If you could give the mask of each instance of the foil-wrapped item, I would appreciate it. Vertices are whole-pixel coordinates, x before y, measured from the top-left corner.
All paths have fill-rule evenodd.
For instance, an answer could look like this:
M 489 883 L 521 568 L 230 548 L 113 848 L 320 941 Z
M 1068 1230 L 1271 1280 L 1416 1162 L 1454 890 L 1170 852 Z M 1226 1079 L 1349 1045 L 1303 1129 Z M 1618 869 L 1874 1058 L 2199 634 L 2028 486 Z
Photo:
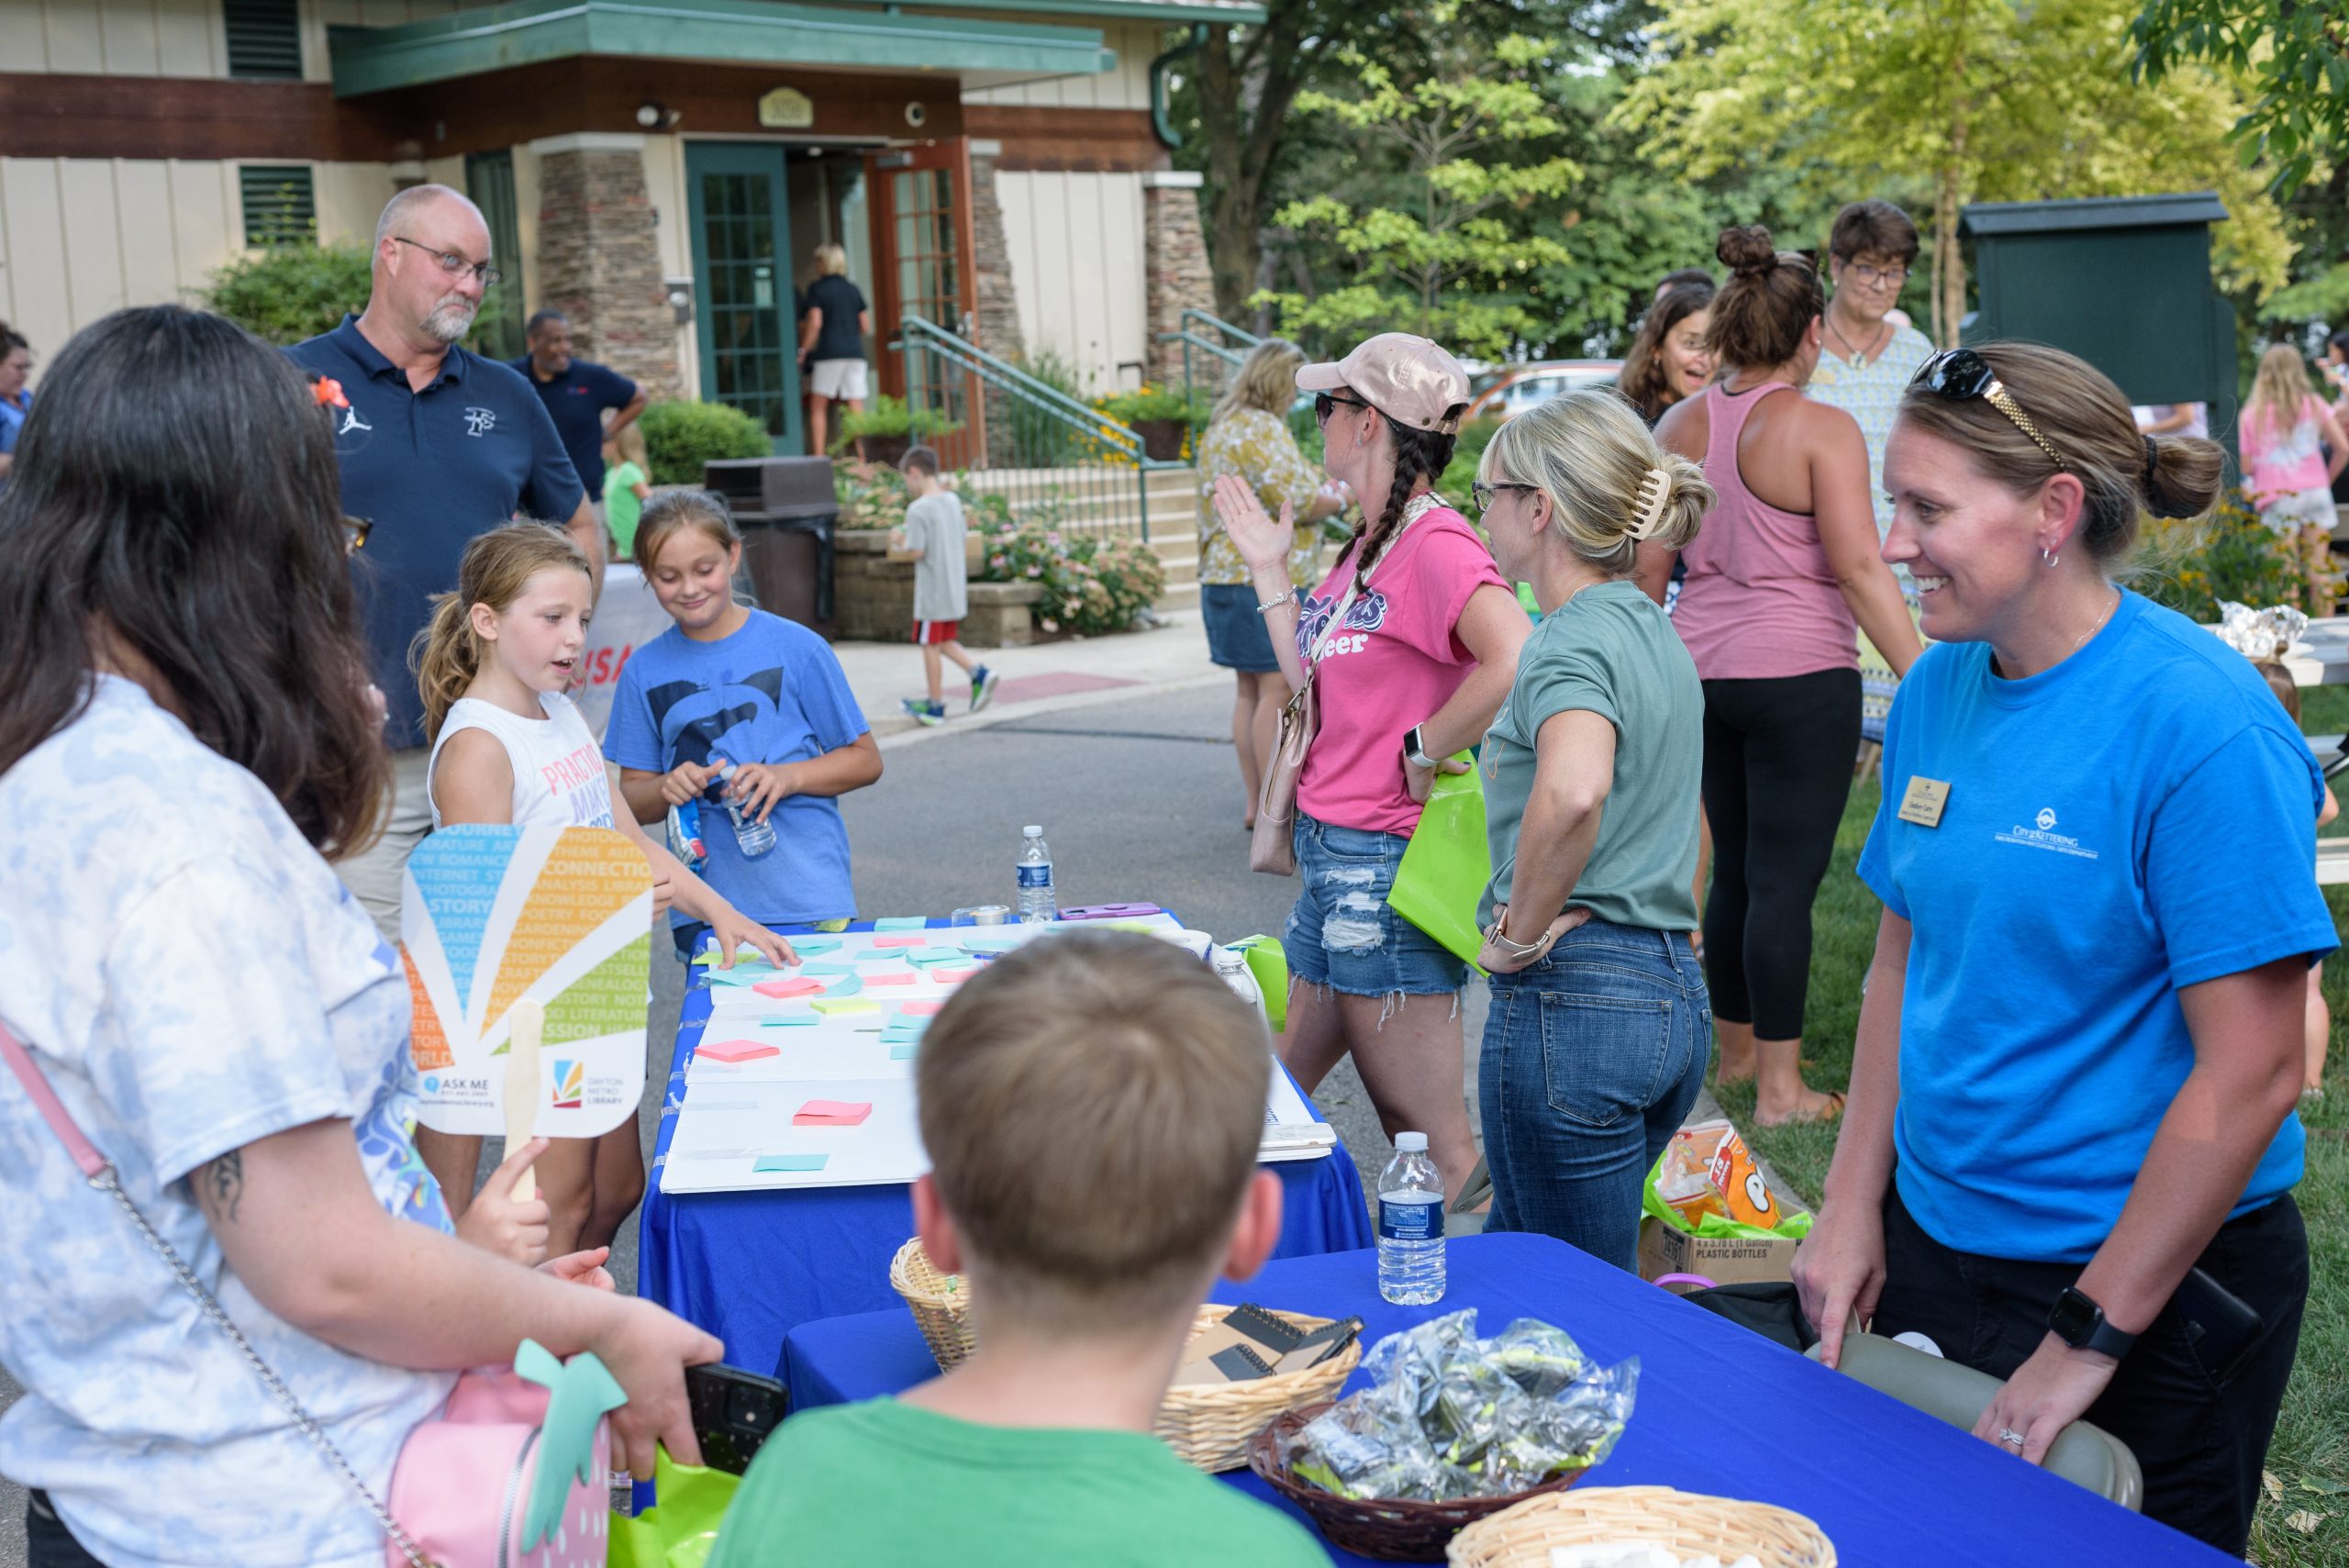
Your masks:
M 2259 609 L 2231 601 L 2220 601 L 2221 618 L 2214 631 L 2221 639 L 2255 662 L 2280 659 L 2307 630 L 2309 617 L 2300 609 L 2288 606 L 2273 606 Z

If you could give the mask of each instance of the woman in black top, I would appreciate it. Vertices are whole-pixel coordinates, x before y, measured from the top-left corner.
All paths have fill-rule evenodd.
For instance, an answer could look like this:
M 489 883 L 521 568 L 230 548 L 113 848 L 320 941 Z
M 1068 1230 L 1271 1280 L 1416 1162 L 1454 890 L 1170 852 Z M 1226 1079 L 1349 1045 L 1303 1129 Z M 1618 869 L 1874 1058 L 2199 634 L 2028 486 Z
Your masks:
M 810 362 L 808 433 L 810 451 L 821 454 L 828 450 L 829 404 L 841 401 L 852 413 L 862 412 L 867 394 L 867 369 L 863 342 L 872 328 L 864 296 L 846 276 L 847 256 L 841 245 L 828 244 L 818 247 L 814 256 L 821 275 L 807 289 L 799 345 L 802 362 Z

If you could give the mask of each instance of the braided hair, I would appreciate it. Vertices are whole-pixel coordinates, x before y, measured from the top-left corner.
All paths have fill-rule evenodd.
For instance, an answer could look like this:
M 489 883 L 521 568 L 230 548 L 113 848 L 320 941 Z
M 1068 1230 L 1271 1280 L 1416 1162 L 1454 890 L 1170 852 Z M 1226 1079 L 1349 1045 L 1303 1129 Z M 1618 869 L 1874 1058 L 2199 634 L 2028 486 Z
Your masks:
M 1388 431 L 1394 459 L 1394 473 L 1381 517 L 1356 528 L 1357 580 L 1364 581 L 1396 535 L 1417 481 L 1423 476 L 1431 482 L 1439 478 L 1450 464 L 1456 443 L 1455 434 L 1417 430 L 1380 413 Z M 1464 410 L 1464 405 L 1454 405 L 1447 410 L 1446 421 L 1453 421 Z

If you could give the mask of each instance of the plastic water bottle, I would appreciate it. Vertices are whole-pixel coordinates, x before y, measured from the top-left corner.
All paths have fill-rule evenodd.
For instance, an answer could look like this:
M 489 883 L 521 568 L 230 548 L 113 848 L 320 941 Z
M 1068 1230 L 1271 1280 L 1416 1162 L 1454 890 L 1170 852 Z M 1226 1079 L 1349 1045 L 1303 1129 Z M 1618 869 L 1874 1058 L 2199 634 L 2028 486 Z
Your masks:
M 706 867 L 707 860 L 707 846 L 702 835 L 698 801 L 689 800 L 680 806 L 672 807 L 668 814 L 667 832 L 670 850 L 687 869 L 698 873 Z
M 1017 913 L 1020 923 L 1049 923 L 1058 918 L 1052 857 L 1041 826 L 1030 825 L 1023 828 L 1024 841 L 1017 862 Z
M 1441 1301 L 1445 1292 L 1444 1219 L 1443 1183 L 1429 1153 L 1426 1134 L 1408 1131 L 1396 1135 L 1394 1155 L 1378 1178 L 1378 1284 L 1381 1296 L 1388 1304 L 1422 1305 Z
M 776 836 L 771 823 L 762 821 L 741 803 L 729 795 L 724 803 L 730 818 L 740 853 L 747 859 L 760 857 L 772 851 L 776 844 Z M 738 771 L 737 764 L 729 761 L 719 771 L 718 778 L 730 785 Z

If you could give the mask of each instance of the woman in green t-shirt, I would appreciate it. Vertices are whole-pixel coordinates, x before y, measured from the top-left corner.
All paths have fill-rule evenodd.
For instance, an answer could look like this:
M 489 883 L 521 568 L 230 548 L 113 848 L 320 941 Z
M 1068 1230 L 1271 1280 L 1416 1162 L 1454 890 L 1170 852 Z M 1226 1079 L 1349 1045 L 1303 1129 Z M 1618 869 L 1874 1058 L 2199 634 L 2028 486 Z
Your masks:
M 1553 1234 L 1628 1271 L 1634 1269 L 1642 1178 L 1699 1093 L 1711 1026 L 1707 987 L 1687 936 L 1699 923 L 1694 895 L 1705 696 L 1693 662 L 1663 609 L 1630 579 L 1642 546 L 1677 551 L 1694 538 L 1715 496 L 1696 464 L 1659 448 L 1634 410 L 1610 388 L 1566 394 L 1504 425 L 1485 451 L 1474 492 L 1501 573 L 1531 585 L 1543 615 L 1520 654 L 1514 684 L 1481 749 L 1493 877 L 1482 913 L 1492 995 L 1480 1062 L 1480 1097 L 1494 1196 L 1486 1229 Z

